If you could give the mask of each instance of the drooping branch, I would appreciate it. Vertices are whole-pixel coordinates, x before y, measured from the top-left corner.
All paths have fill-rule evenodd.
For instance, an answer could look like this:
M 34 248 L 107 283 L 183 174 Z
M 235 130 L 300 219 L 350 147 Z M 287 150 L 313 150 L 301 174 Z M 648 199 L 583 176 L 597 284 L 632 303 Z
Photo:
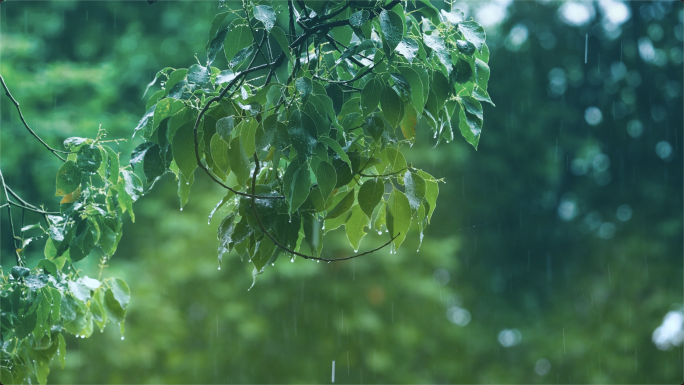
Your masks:
M 57 157 L 64 162 L 67 160 L 58 154 L 61 153 L 68 154 L 69 152 L 57 150 L 51 147 L 36 134 L 30 127 L 23 116 L 20 107 L 19 103 L 14 98 L 11 94 L 1 74 L 0 75 L 0 80 L 7 96 L 8 96 L 15 106 L 19 114 L 21 120 L 25 127 L 30 133 L 33 136 L 51 152 Z
M 283 245 L 274 238 L 264 226 L 260 218 L 256 209 L 255 196 L 256 180 L 260 167 L 258 158 L 256 152 L 254 155 L 255 167 L 252 179 L 252 206 L 253 212 L 262 232 L 269 237 L 270 240 L 277 246 L 283 250 L 294 255 L 307 259 L 320 261 L 331 262 L 347 260 L 363 256 L 380 250 L 387 246 L 398 237 L 402 233 L 399 233 L 393 237 L 386 243 L 374 249 L 361 253 L 341 258 L 321 258 L 300 253 L 290 249 L 286 246 Z

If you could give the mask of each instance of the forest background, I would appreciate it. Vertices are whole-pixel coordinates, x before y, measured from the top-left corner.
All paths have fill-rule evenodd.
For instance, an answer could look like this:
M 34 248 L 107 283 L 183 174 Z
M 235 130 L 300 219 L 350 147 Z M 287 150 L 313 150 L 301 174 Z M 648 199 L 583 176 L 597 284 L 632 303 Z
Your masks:
M 669 383 L 682 380 L 682 336 L 659 340 L 654 334 L 667 314 L 682 314 L 683 268 L 682 181 L 682 2 L 620 2 L 496 1 L 453 4 L 486 27 L 492 82 L 488 90 L 497 107 L 485 107 L 487 118 L 477 152 L 462 139 L 435 148 L 427 129 L 417 128 L 418 138 L 407 156 L 416 166 L 445 179 L 433 219 L 420 248 L 416 230 L 397 255 L 384 251 L 355 260 L 329 264 L 281 259 L 250 291 L 252 267 L 234 256 L 224 258 L 223 269 L 216 270 L 216 221 L 206 226 L 207 214 L 224 194 L 205 177 L 197 177 L 190 202 L 181 213 L 170 175 L 136 205 L 136 224 L 127 221 L 119 249 L 106 272 L 129 282 L 132 294 L 123 342 L 115 327 L 86 340 L 69 337 L 66 369 L 52 368 L 51 383 L 303 383 L 331 381 L 332 361 L 336 361 L 335 382 L 348 383 L 579 383 Z M 0 70 L 29 123 L 53 148 L 70 136 L 94 136 L 100 123 L 110 138 L 129 138 L 145 108 L 141 95 L 157 70 L 164 67 L 187 67 L 201 59 L 211 19 L 218 11 L 218 1 L 163 1 L 150 6 L 144 1 L 71 1 L 39 2 L 7 1 L 0 5 Z M 0 163 L 7 183 L 31 202 L 57 207 L 52 180 L 59 164 L 26 132 L 8 98 L 0 98 Z M 331 255 L 347 251 L 344 231 L 335 230 L 326 239 Z M 11 236 L 3 230 L 0 264 L 12 264 Z M 27 251 L 29 268 L 39 260 L 43 245 L 39 241 Z M 97 275 L 97 258 L 86 259 L 78 266 L 86 274 Z M 125 158 L 141 139 L 129 139 L 121 147 Z M 367 244 L 382 244 L 380 236 L 368 236 Z M 450 10 L 450 5 L 433 0 L 433 5 Z

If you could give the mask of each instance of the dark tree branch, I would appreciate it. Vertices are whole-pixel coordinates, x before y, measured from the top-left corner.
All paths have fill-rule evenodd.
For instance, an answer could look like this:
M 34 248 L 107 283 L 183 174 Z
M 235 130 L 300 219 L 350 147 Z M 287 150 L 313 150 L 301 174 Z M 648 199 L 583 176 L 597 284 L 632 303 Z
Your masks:
M 63 153 L 68 154 L 69 152 L 57 150 L 52 148 L 35 133 L 30 127 L 24 118 L 22 112 L 21 112 L 19 103 L 14 99 L 9 90 L 1 74 L 0 77 L 0 82 L 1 82 L 6 94 L 14 104 L 19 114 L 21 120 L 24 125 L 29 132 L 42 144 L 51 152 L 62 161 L 66 162 L 66 159 L 65 159 L 57 153 Z
M 400 173 L 408 169 L 407 167 L 404 168 L 398 171 L 386 174 L 378 175 L 368 174 L 364 174 L 360 172 L 357 174 L 363 177 L 371 177 L 375 178 L 382 177 L 388 177 L 399 174 Z

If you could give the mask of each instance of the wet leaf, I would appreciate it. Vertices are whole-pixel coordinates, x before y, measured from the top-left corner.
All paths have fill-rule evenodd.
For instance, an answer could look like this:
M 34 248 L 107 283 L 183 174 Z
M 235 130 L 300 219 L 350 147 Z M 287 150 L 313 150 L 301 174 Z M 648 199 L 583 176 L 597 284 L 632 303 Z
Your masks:
M 254 17 L 263 23 L 266 30 L 271 31 L 275 24 L 276 20 L 276 14 L 273 8 L 269 5 L 258 5 L 254 7 Z
M 379 16 L 381 30 L 385 39 L 388 44 L 391 51 L 394 51 L 401 41 L 404 33 L 404 20 L 395 12 L 391 10 L 383 10 Z
M 78 188 L 80 185 L 82 173 L 80 169 L 74 161 L 67 161 L 58 169 L 56 177 L 56 191 L 55 196 L 63 196 L 70 193 Z
M 97 172 L 102 162 L 102 154 L 99 148 L 91 145 L 92 146 L 83 146 L 79 149 L 76 163 L 79 168 L 82 171 L 86 173 L 93 174 Z
M 231 170 L 236 176 L 239 185 L 245 187 L 247 181 L 250 177 L 250 164 L 248 156 L 245 151 L 241 137 L 238 136 L 231 140 L 227 155 L 228 163 Z
M 282 29 L 275 25 L 270 31 L 271 35 L 277 42 L 289 60 L 291 58 L 291 54 L 287 37 L 285 33 Z
M 403 102 L 397 93 L 391 87 L 384 87 L 381 94 L 380 104 L 384 116 L 388 123 L 393 127 L 397 127 L 403 118 L 404 110 Z
M 405 193 L 414 214 L 418 210 L 422 203 L 426 193 L 426 183 L 424 179 L 419 175 L 411 171 L 407 171 L 404 176 Z
M 458 24 L 458 28 L 468 42 L 472 43 L 478 51 L 482 51 L 483 46 L 486 38 L 486 34 L 484 28 L 480 24 L 473 20 L 467 20 L 469 21 L 464 21 Z
M 361 104 L 363 115 L 364 117 L 372 113 L 378 106 L 383 88 L 384 88 L 381 82 L 374 79 L 366 83 L 361 93 Z
M 360 207 L 360 205 L 354 205 L 350 211 L 351 215 L 345 224 L 346 233 L 351 245 L 356 253 L 359 250 L 361 241 L 366 234 L 365 228 L 370 226 L 370 218 Z
M 364 181 L 359 190 L 358 197 L 359 206 L 362 211 L 370 219 L 376 206 L 380 203 L 384 194 L 385 188 L 384 182 L 379 179 L 375 178 Z
M 394 189 L 391 194 L 386 206 L 386 218 L 387 226 L 390 236 L 393 237 L 397 236 L 397 238 L 392 242 L 393 250 L 396 251 L 404 240 L 411 224 L 411 208 L 408 199 L 401 191 Z
M 324 161 L 320 162 L 316 170 L 316 175 L 317 181 L 323 201 L 327 204 L 330 195 L 334 189 L 337 181 L 336 172 L 334 167 L 329 163 Z
M 294 148 L 302 157 L 309 158 L 312 154 L 317 142 L 316 138 L 317 134 L 315 123 L 307 114 L 299 110 L 295 110 L 291 115 L 287 125 L 287 129 Z
M 353 206 L 355 199 L 355 190 L 353 189 L 348 192 L 340 202 L 332 209 L 328 212 L 325 218 L 327 220 L 336 218 L 345 213 Z
M 198 166 L 195 152 L 194 131 L 194 121 L 190 121 L 179 128 L 173 137 L 172 148 L 174 159 L 181 173 L 187 178 L 189 178 Z

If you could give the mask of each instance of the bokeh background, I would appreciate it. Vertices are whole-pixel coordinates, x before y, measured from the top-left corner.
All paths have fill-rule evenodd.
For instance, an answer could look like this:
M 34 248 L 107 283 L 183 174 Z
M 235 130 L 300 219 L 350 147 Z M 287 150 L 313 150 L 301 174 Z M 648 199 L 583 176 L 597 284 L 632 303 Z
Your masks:
M 168 175 L 135 205 L 137 223 L 126 223 L 120 248 L 104 274 L 124 278 L 131 286 L 132 298 L 123 341 L 115 326 L 88 339 L 68 338 L 67 367 L 54 366 L 49 381 L 60 383 L 329 383 L 334 360 L 336 383 L 677 383 L 683 381 L 683 299 L 682 40 L 683 6 L 681 1 L 616 1 L 578 2 L 493 0 L 453 4 L 486 26 L 491 72 L 489 92 L 497 107 L 486 106 L 483 134 L 477 153 L 462 139 L 434 148 L 428 129 L 418 129 L 419 137 L 406 159 L 436 176 L 445 178 L 433 220 L 420 247 L 415 227 L 397 255 L 384 251 L 352 261 L 328 264 L 280 259 L 267 270 L 250 292 L 252 266 L 233 255 L 217 270 L 215 230 L 220 220 L 207 224 L 207 214 L 224 193 L 198 173 L 189 204 L 181 213 L 173 175 Z M 95 136 L 100 123 L 110 138 L 129 138 L 120 147 L 124 160 L 141 139 L 129 139 L 144 110 L 143 90 L 156 71 L 164 67 L 186 68 L 204 58 L 204 44 L 219 1 L 163 1 L 149 6 L 146 1 L 7 1 L 0 5 L 0 70 L 32 127 L 54 147 L 70 136 Z M 29 201 L 57 209 L 53 178 L 60 163 L 25 132 L 8 97 L 0 97 L 1 167 L 7 183 Z M 333 257 L 351 251 L 342 229 L 328 234 L 325 247 Z M 12 266 L 7 217 L 2 212 L 2 268 Z M 97 276 L 96 256 L 77 264 L 87 274 Z M 40 241 L 27 252 L 34 265 L 43 256 Z M 372 231 L 361 246 L 369 248 L 384 241 Z

